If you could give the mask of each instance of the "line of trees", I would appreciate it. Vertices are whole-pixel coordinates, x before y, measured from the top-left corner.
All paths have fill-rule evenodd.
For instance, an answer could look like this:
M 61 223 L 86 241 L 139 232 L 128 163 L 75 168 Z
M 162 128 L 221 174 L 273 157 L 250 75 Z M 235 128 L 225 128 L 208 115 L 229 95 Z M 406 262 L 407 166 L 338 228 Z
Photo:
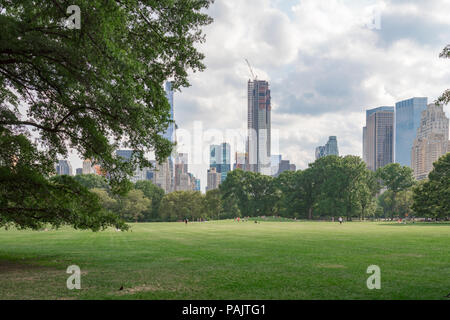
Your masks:
M 368 170 L 364 162 L 358 156 L 330 156 L 319 159 L 304 170 L 284 172 L 275 178 L 257 173 L 238 170 L 231 171 L 219 189 L 211 190 L 204 195 L 199 192 L 189 191 L 180 191 L 167 194 L 149 181 L 138 181 L 126 195 L 117 195 L 110 191 L 107 182 L 103 177 L 92 175 L 83 175 L 74 177 L 77 181 L 97 195 L 104 208 L 119 215 L 123 219 L 130 222 L 149 221 L 171 221 L 207 219 L 225 219 L 237 217 L 277 216 L 301 219 L 321 219 L 341 216 L 350 219 L 413 217 L 448 218 L 450 210 L 450 152 L 437 162 L 427 181 L 418 183 L 413 177 L 411 168 L 392 163 L 374 172 Z

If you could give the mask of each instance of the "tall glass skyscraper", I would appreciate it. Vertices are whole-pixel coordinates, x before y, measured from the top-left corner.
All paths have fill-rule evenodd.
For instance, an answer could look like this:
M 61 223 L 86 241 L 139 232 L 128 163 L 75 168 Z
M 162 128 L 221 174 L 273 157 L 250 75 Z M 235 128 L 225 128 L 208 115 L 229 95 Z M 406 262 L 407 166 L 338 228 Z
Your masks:
M 226 178 L 227 174 L 231 169 L 231 148 L 229 143 L 223 143 L 219 145 L 210 145 L 210 168 L 216 168 L 216 172 L 221 174 L 221 181 L 223 182 Z
M 416 136 L 417 130 L 420 126 L 422 111 L 426 110 L 428 101 L 427 97 L 417 97 L 402 101 L 396 103 L 395 109 L 394 150 L 395 148 L 394 157 L 394 161 L 404 166 L 411 166 L 411 149 Z

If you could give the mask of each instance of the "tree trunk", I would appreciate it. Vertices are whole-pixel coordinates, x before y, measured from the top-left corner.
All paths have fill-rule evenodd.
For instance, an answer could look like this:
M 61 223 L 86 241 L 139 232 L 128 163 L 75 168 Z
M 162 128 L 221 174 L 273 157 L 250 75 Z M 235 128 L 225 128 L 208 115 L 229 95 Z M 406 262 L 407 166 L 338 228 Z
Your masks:
M 308 219 L 311 220 L 312 220 L 312 207 L 310 207 L 308 211 Z

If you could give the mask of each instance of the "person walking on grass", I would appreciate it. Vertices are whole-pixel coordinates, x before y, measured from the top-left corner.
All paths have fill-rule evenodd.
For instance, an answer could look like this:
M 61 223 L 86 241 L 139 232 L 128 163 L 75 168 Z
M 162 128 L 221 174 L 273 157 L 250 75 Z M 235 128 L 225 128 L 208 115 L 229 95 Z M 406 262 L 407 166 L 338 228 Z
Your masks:
M 338 220 L 341 225 L 343 221 L 342 217 L 339 217 Z

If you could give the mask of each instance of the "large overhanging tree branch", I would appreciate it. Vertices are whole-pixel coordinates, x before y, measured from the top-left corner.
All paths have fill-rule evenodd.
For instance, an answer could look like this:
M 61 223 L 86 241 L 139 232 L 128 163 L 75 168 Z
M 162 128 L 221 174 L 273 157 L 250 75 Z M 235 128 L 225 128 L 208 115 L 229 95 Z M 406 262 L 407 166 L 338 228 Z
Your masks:
M 25 175 L 35 174 L 38 181 L 42 175 L 53 187 L 57 184 L 63 193 L 49 198 L 62 200 L 65 190 L 76 199 L 75 186 L 68 191 L 60 184 L 72 184 L 65 180 L 47 179 L 53 172 L 53 165 L 59 157 L 66 157 L 70 149 L 76 149 L 82 157 L 95 159 L 108 174 L 114 190 L 121 191 L 126 184 L 126 177 L 138 166 L 151 166 L 144 154 L 154 150 L 157 160 L 162 161 L 170 155 L 173 145 L 161 135 L 170 124 L 170 108 L 162 86 L 165 80 L 174 79 L 174 88 L 189 86 L 187 76 L 189 71 L 202 71 L 205 67 L 202 62 L 203 56 L 194 45 L 205 41 L 201 29 L 213 20 L 202 11 L 210 6 L 211 0 L 131 0 L 127 1 L 59 0 L 37 2 L 30 0 L 0 0 L 0 139 L 0 143 L 9 144 L 12 149 L 5 153 L 0 153 L 0 165 L 3 169 L 0 205 L 0 226 L 10 221 L 22 226 L 36 226 L 31 220 L 51 222 L 50 214 L 75 226 L 99 228 L 97 223 L 75 223 L 71 211 L 56 209 L 52 204 L 35 206 L 34 202 L 25 203 L 30 199 L 46 201 L 44 193 L 26 179 L 20 179 L 21 171 Z M 81 29 L 68 29 L 60 22 L 69 16 L 65 10 L 71 5 L 79 6 L 81 14 Z M 114 156 L 114 151 L 119 145 L 136 151 L 131 162 L 124 162 Z M 13 198 L 6 188 L 21 187 L 22 196 Z M 80 214 L 88 214 L 87 209 L 79 206 L 77 210 Z M 12 179 L 21 180 L 21 186 L 11 183 Z M 17 214 L 31 219 L 17 218 Z M 31 141 L 33 136 L 38 138 L 36 142 Z M 78 198 L 85 194 L 80 192 Z
M 445 105 L 450 103 L 450 89 L 448 89 L 439 97 L 437 101 L 439 103 L 437 104 L 441 104 Z M 440 56 L 442 58 L 450 58 L 450 45 L 447 45 L 441 53 Z

